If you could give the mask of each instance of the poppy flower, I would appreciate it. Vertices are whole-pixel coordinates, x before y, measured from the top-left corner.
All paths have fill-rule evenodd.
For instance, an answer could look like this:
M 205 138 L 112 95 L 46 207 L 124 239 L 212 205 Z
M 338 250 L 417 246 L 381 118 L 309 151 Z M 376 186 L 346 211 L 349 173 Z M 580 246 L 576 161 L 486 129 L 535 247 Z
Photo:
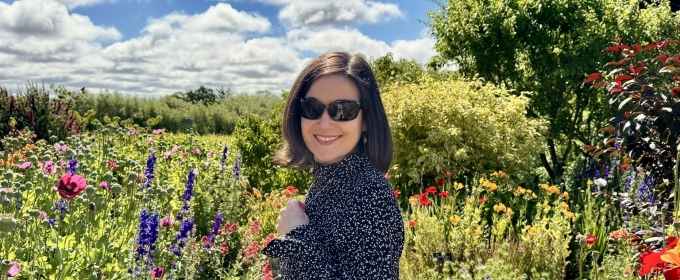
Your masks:
M 437 181 L 437 185 L 440 186 L 444 186 L 445 181 L 444 180 L 443 178 L 438 178 Z
M 449 192 L 447 191 L 443 191 L 438 194 L 440 197 L 447 197 L 449 196 Z
M 13 262 L 11 267 L 10 268 L 7 272 L 6 276 L 10 277 L 14 277 L 18 275 L 21 270 L 21 266 L 16 262 Z
M 480 203 L 485 203 L 486 201 L 486 199 L 485 198 L 481 198 L 477 201 Z
M 428 194 L 427 192 L 420 195 L 419 196 L 420 205 L 423 206 L 429 206 L 431 205 L 431 201 L 430 201 L 427 196 Z
M 81 193 L 87 188 L 87 184 L 85 179 L 78 175 L 73 175 L 70 173 L 65 173 L 60 179 L 56 188 L 60 196 L 67 199 L 67 200 L 71 200 L 77 196 Z
M 448 171 L 445 171 L 444 174 L 446 177 L 452 177 L 452 173 Z
M 162 278 L 164 276 L 164 272 L 165 272 L 163 268 L 159 267 L 156 267 L 152 269 L 150 273 L 152 278 Z
M 620 167 L 621 170 L 626 170 L 628 168 L 629 164 L 625 163 L 623 164 L 621 164 Z
M 594 235 L 590 235 L 588 236 L 587 236 L 585 240 L 588 245 L 590 245 L 594 244 L 597 240 L 597 239 Z
M 394 197 L 397 197 L 400 193 L 400 191 L 398 190 L 394 190 L 393 193 L 394 193 Z
M 416 222 L 411 220 L 409 223 L 409 227 L 414 227 L 418 224 Z
M 428 193 L 435 193 L 437 192 L 436 187 L 432 186 L 431 186 L 427 188 L 426 191 Z

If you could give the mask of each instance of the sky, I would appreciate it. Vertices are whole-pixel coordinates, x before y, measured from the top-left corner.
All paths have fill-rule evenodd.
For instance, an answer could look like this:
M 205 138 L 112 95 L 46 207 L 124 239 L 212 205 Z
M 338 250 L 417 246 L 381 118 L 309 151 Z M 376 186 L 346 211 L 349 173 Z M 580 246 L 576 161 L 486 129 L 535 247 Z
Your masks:
M 84 87 L 94 93 L 119 91 L 124 94 L 152 97 L 158 97 L 203 86 L 214 88 L 220 87 L 241 93 L 253 93 L 262 89 L 277 93 L 289 89 L 298 73 L 310 59 L 330 50 L 341 50 L 376 58 L 392 52 L 396 59 L 405 58 L 423 63 L 435 56 L 434 41 L 426 31 L 427 11 L 439 8 L 430 0 L 388 0 L 378 1 L 356 0 L 17 0 L 0 0 L 0 85 L 13 93 L 26 88 L 27 84 L 62 85 L 72 90 Z

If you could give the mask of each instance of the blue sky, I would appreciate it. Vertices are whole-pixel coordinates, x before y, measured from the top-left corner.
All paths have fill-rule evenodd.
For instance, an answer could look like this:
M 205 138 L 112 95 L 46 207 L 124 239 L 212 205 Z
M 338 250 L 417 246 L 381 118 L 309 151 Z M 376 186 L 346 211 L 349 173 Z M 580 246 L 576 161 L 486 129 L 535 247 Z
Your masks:
M 0 70 L 0 84 L 11 90 L 24 85 L 26 81 L 52 83 L 74 88 L 86 87 L 95 92 L 105 89 L 130 94 L 158 96 L 205 86 L 231 88 L 238 92 L 253 92 L 257 90 L 270 90 L 276 92 L 289 88 L 294 77 L 309 59 L 328 50 L 360 52 L 370 57 L 376 57 L 392 52 L 396 58 L 405 58 L 425 62 L 436 54 L 432 49 L 434 42 L 427 34 L 426 26 L 418 20 L 427 20 L 427 11 L 436 9 L 438 5 L 428 0 L 396 0 L 388 1 L 344 0 L 129 0 L 0 0 L 0 38 L 10 38 L 0 41 Z

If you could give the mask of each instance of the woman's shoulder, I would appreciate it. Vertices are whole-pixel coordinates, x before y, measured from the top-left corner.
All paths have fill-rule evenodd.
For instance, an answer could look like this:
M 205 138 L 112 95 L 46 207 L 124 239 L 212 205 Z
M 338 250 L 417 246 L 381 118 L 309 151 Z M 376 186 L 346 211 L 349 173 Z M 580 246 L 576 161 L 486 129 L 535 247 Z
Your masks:
M 354 182 L 348 189 L 352 197 L 369 197 L 385 199 L 386 198 L 393 198 L 393 192 L 392 187 L 385 177 L 375 170 L 371 170 L 366 172 L 359 174 Z

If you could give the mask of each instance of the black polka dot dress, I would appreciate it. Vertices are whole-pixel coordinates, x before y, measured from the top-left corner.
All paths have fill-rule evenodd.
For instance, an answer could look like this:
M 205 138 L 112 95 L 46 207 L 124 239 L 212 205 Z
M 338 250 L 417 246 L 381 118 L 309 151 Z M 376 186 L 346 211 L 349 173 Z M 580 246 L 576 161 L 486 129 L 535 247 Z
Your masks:
M 351 154 L 339 162 L 326 165 L 314 164 L 313 170 L 314 180 L 305 199 L 306 213 L 309 217 L 310 223 L 296 228 L 287 234 L 278 237 L 268 244 L 261 252 L 265 255 L 279 260 L 281 276 L 285 280 L 316 279 L 399 279 L 399 263 L 404 241 L 404 223 L 390 184 L 373 166 L 365 153 Z

